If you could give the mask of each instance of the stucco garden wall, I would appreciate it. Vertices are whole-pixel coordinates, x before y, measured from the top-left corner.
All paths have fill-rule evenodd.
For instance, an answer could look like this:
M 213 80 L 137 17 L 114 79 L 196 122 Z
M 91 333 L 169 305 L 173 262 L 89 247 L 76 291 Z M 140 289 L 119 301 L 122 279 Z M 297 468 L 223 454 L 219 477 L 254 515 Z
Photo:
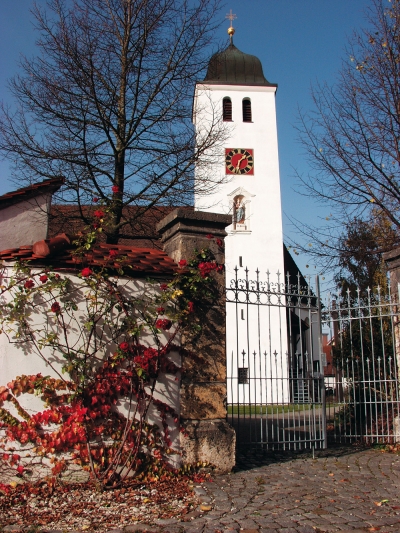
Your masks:
M 38 350 L 33 343 L 20 343 L 12 331 L 16 326 L 12 324 L 0 334 L 0 386 L 13 381 L 17 376 L 41 374 L 45 376 L 68 379 L 68 375 L 63 372 L 63 366 L 66 362 L 59 351 L 47 346 Z M 62 277 L 68 279 L 70 283 L 69 294 L 78 305 L 77 310 L 72 313 L 74 318 L 66 322 L 66 332 L 69 346 L 86 348 L 88 340 L 84 324 L 87 319 L 88 290 L 83 280 L 73 273 L 61 273 Z M 146 391 L 156 399 L 168 405 L 179 415 L 180 411 L 180 372 L 173 374 L 161 372 L 157 379 L 154 391 L 152 391 L 152 383 L 148 384 Z M 152 283 L 142 279 L 120 278 L 117 283 L 121 291 L 133 300 L 140 301 L 148 301 L 160 290 L 158 282 Z M 37 312 L 26 318 L 34 327 L 47 334 L 55 333 L 56 315 L 44 306 L 38 305 Z M 17 397 L 21 406 L 31 416 L 45 409 L 43 402 L 39 396 L 31 394 L 24 394 Z M 117 351 L 118 345 L 111 341 L 108 328 L 100 323 L 98 328 L 99 334 L 103 336 L 102 343 L 106 347 L 97 354 L 101 360 L 105 360 Z M 180 450 L 179 424 L 171 415 L 167 415 L 167 422 L 173 449 Z M 162 429 L 159 413 L 152 403 L 148 412 L 147 423 L 156 424 Z M 157 347 L 156 341 L 150 330 L 140 336 L 140 343 L 149 347 Z M 158 340 L 164 346 L 174 333 L 173 327 L 168 331 L 161 331 L 158 335 Z M 182 359 L 176 349 L 167 354 L 168 359 L 180 367 Z M 125 416 L 131 408 L 128 401 L 116 404 L 115 408 Z M 181 464 L 181 456 L 172 454 L 168 456 L 171 464 L 176 467 Z M 18 412 L 12 403 L 6 401 L 4 406 L 14 415 L 18 417 Z M 0 299 L 0 305 L 4 305 L 10 299 L 3 295 Z M 172 341 L 179 346 L 180 339 L 176 335 Z M 13 268 L 11 264 L 6 270 L 8 274 L 12 273 Z M 31 269 L 32 277 L 39 270 Z M 12 446 L 17 446 L 13 441 Z
M 51 194 L 43 194 L 29 200 L 20 202 L 0 210 L 0 250 L 3 250 L 23 245 L 30 245 L 47 237 L 48 221 L 48 216 L 51 199 Z

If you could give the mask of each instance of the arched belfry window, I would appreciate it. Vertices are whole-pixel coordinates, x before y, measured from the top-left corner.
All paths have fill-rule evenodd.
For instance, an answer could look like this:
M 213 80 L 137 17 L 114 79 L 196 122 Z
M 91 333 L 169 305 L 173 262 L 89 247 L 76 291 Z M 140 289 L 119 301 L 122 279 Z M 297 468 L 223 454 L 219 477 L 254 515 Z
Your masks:
M 252 122 L 252 115 L 251 106 L 251 102 L 249 98 L 244 98 L 242 102 L 243 120 L 243 122 Z
M 229 97 L 225 97 L 224 99 L 223 97 L 223 120 L 226 121 L 232 121 L 232 103 L 230 98 Z

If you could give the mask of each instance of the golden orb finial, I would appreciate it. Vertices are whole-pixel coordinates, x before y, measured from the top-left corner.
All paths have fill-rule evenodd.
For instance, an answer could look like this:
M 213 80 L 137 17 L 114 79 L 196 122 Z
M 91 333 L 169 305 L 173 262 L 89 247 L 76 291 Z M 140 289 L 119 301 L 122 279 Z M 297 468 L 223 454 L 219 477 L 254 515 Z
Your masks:
M 230 9 L 230 13 L 226 15 L 225 19 L 226 18 L 230 20 L 230 26 L 227 31 L 229 36 L 230 36 L 230 41 L 232 45 L 232 39 L 235 32 L 235 30 L 232 24 L 233 20 L 234 20 L 237 18 L 236 14 L 234 14 L 232 13 L 232 9 Z

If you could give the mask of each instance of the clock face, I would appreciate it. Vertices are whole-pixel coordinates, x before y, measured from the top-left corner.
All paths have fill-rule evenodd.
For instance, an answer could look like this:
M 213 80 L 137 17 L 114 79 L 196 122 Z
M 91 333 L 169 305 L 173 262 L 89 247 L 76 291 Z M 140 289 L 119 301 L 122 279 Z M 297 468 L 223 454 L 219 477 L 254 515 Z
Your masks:
M 245 149 L 233 148 L 235 149 L 225 148 L 225 156 L 226 174 L 236 174 L 241 175 L 245 174 L 252 175 L 254 174 L 254 162 L 253 149 Z

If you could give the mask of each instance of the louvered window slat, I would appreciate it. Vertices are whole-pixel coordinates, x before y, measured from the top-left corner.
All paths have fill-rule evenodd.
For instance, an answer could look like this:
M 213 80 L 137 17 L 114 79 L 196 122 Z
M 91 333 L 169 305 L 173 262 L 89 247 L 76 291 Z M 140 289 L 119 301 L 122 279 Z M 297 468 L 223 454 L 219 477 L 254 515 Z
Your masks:
M 232 104 L 231 99 L 226 97 L 226 98 L 223 99 L 223 120 L 226 121 L 232 121 Z
M 251 101 L 248 99 L 243 99 L 242 103 L 243 115 L 243 122 L 252 122 L 252 116 L 251 105 Z

